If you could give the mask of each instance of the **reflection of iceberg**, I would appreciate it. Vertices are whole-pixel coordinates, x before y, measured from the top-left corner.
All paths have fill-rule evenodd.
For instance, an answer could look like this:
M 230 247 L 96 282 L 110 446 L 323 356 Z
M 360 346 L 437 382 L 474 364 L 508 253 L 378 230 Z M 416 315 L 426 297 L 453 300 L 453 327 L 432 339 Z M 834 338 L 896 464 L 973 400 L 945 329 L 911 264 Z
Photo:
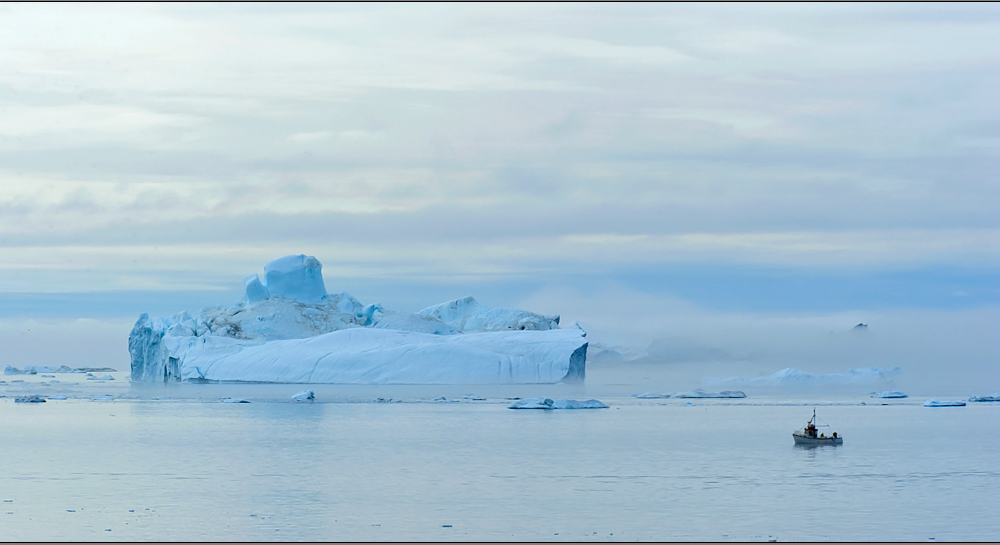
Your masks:
M 606 404 L 598 400 L 592 399 L 583 401 L 563 399 L 537 398 L 529 398 L 516 401 L 507 408 L 512 409 L 540 409 L 544 410 L 561 409 L 601 409 L 610 408 Z
M 966 406 L 966 403 L 961 401 L 946 401 L 931 399 L 924 401 L 924 407 L 951 407 Z
M 327 294 L 317 259 L 299 254 L 267 263 L 264 282 L 256 274 L 245 277 L 246 297 L 232 308 L 208 308 L 195 318 L 185 311 L 166 319 L 141 315 L 129 336 L 133 381 L 193 380 L 316 383 L 439 383 L 550 383 L 584 380 L 587 344 L 586 333 L 578 326 L 560 330 L 558 316 L 545 316 L 517 309 L 486 307 L 469 297 L 430 307 L 416 314 L 387 311 L 378 303 L 365 306 L 347 293 Z
M 674 392 L 657 394 L 648 392 L 631 396 L 640 399 L 676 399 L 695 398 L 699 399 L 714 398 L 728 399 L 735 398 L 747 398 L 746 394 L 741 391 L 737 391 L 727 390 L 719 392 L 707 392 L 697 388 L 696 390 L 687 392 Z
M 733 385 L 763 387 L 814 386 L 845 386 L 865 384 L 879 384 L 891 381 L 891 377 L 902 373 L 899 367 L 894 366 L 888 370 L 872 367 L 850 369 L 847 373 L 835 374 L 815 374 L 788 368 L 779 371 L 767 376 L 750 378 L 740 377 L 708 377 L 700 380 L 705 386 Z

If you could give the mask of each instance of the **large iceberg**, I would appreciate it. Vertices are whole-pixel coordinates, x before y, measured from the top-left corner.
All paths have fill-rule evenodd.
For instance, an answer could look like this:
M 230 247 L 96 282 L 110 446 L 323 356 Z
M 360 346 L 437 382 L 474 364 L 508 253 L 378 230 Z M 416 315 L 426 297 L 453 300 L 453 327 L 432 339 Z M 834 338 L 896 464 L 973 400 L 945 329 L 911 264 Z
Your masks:
M 286 256 L 266 264 L 264 281 L 255 273 L 244 278 L 245 298 L 231 308 L 207 308 L 195 317 L 184 311 L 167 318 L 152 318 L 142 313 L 129 335 L 132 381 L 232 381 L 302 383 L 409 384 L 493 384 L 579 382 L 584 380 L 587 345 L 586 334 L 578 325 L 561 330 L 558 315 L 542 315 L 517 309 L 485 307 L 470 296 L 433 306 L 415 314 L 386 310 L 378 303 L 363 305 L 348 293 L 327 294 L 319 261 L 310 255 Z

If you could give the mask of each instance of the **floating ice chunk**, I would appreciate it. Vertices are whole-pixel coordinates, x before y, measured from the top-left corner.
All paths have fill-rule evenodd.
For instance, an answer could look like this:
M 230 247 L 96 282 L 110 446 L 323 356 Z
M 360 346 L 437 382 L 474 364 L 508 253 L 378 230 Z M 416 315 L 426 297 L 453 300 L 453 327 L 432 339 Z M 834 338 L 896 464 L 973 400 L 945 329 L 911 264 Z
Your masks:
M 541 409 L 545 410 L 562 409 L 602 409 L 609 407 L 603 402 L 593 399 L 583 401 L 563 399 L 537 398 L 526 398 L 516 401 L 507 408 L 512 409 Z
M 38 375 L 42 378 L 55 378 L 55 376 L 53 375 Z
M 551 408 L 556 409 L 606 409 L 610 407 L 606 404 L 596 399 L 582 400 L 584 401 L 561 399 L 555 399 Z
M 314 391 L 310 390 L 306 390 L 295 394 L 291 398 L 296 401 L 311 401 L 315 399 Z
M 996 393 L 990 396 L 986 395 L 982 396 L 971 396 L 967 401 L 974 402 L 1000 402 L 1000 393 Z
M 4 370 L 4 375 L 11 375 L 32 374 L 36 373 L 32 370 L 23 370 L 7 365 Z
M 690 402 L 685 402 L 683 406 L 687 407 L 691 407 L 695 406 L 694 404 Z
M 966 406 L 966 403 L 962 401 L 955 401 L 939 400 L 929 399 L 924 402 L 924 407 L 949 407 Z
M 265 278 L 267 292 L 272 296 L 278 295 L 291 299 L 304 302 L 317 302 L 327 295 L 321 271 L 323 265 L 313 256 L 300 255 L 288 255 L 265 264 Z
M 240 398 L 223 397 L 219 399 L 223 403 L 251 403 L 248 400 Z
M 459 401 L 455 399 L 450 399 L 443 396 L 435 398 L 434 397 L 433 401 L 441 403 L 458 403 Z
M 114 400 L 113 396 L 109 395 L 104 395 L 106 396 L 100 396 L 91 398 L 92 401 L 112 401 Z
M 487 398 L 472 394 L 468 394 L 461 397 L 463 398 L 460 399 L 467 400 L 483 401 Z
M 110 375 L 103 375 L 99 377 L 93 375 L 89 373 L 86 379 L 87 380 L 94 380 L 103 381 L 116 380 Z
M 47 402 L 45 398 L 39 395 L 26 395 L 22 396 L 15 396 L 15 403 L 42 403 Z
M 68 396 L 62 395 L 57 395 L 55 396 L 49 396 L 48 399 L 51 400 L 66 400 Z
M 872 398 L 906 398 L 909 396 L 903 392 L 897 391 L 885 391 L 871 395 Z

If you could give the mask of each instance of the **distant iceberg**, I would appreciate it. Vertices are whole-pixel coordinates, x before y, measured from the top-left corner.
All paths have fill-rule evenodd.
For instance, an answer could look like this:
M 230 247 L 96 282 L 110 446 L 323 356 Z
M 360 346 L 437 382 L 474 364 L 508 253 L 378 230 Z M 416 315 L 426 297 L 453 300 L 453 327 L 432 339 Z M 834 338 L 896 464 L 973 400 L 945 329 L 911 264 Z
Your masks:
M 886 398 L 890 399 L 895 398 L 906 398 L 909 396 L 903 392 L 897 391 L 884 391 L 872 395 L 871 398 Z
M 966 406 L 966 403 L 962 401 L 946 401 L 931 399 L 924 401 L 924 407 L 951 407 Z
M 737 391 L 727 390 L 719 392 L 707 392 L 700 389 L 687 392 L 679 392 L 663 393 L 659 394 L 647 392 L 642 394 L 634 394 L 631 396 L 640 399 L 676 399 L 695 398 L 699 399 L 714 398 L 728 399 L 731 398 L 747 398 L 746 394 L 741 391 Z
M 244 278 L 245 298 L 231 308 L 205 308 L 197 317 L 183 311 L 168 318 L 152 318 L 142 313 L 128 337 L 133 381 L 229 381 L 298 383 L 411 384 L 496 384 L 578 382 L 584 381 L 587 345 L 586 334 L 578 324 L 561 330 L 558 315 L 542 315 L 517 309 L 485 307 L 470 296 L 436 305 L 414 314 L 386 310 L 378 303 L 365 306 L 347 293 L 327 294 L 321 273 L 321 263 L 310 255 L 286 256 L 266 264 L 264 282 L 255 274 Z
M 1000 393 L 994 393 L 993 395 L 975 396 L 971 396 L 967 401 L 974 402 L 1000 402 Z
M 544 410 L 563 409 L 603 409 L 610 408 L 604 403 L 595 399 L 581 401 L 565 399 L 535 398 L 528 398 L 516 401 L 507 408 L 512 409 L 540 409 Z
M 65 365 L 57 367 L 45 366 L 26 366 L 22 369 L 6 365 L 4 371 L 4 375 L 33 375 L 43 373 L 81 373 L 104 372 L 116 372 L 115 369 L 106 367 L 102 368 L 71 368 Z
M 842 386 L 885 383 L 901 373 L 900 367 L 895 366 L 887 370 L 874 367 L 857 368 L 851 369 L 846 373 L 836 374 L 815 374 L 790 368 L 786 368 L 767 376 L 750 378 L 740 377 L 708 377 L 700 381 L 707 386 L 733 385 L 758 387 L 825 386 Z

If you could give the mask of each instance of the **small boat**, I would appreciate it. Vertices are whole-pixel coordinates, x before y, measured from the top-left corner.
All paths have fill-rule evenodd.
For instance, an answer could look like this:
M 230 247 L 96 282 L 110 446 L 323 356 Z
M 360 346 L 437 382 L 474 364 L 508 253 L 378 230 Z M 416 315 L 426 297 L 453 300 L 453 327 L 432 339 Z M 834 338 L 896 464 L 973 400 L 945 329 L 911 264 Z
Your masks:
M 795 444 L 800 445 L 814 446 L 819 445 L 843 445 L 843 437 L 839 436 L 837 432 L 833 432 L 831 436 L 826 436 L 825 433 L 818 433 L 818 427 L 830 427 L 826 424 L 816 425 L 816 414 L 814 407 L 813 416 L 802 430 L 798 430 L 792 433 Z

